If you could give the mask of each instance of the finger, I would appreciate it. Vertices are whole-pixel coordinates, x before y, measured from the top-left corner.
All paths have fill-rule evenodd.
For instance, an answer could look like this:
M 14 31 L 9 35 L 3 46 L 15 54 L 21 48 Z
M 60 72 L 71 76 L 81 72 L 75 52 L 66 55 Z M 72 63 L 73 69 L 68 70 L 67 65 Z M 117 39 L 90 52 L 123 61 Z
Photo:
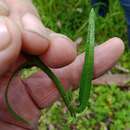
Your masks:
M 5 0 L 0 0 L 0 16 L 4 15 L 2 16 L 8 16 L 9 14 L 9 8 Z
M 37 55 L 41 55 L 41 58 L 48 66 L 53 67 L 60 67 L 70 63 L 71 62 L 75 59 L 76 55 L 76 51 L 72 41 L 68 38 L 62 35 L 56 33 L 43 26 L 31 2 L 27 0 L 26 1 L 24 0 L 23 1 L 19 0 L 7 0 L 7 2 L 10 6 L 11 13 L 10 16 L 13 19 L 20 25 L 23 36 L 23 47 L 24 51 L 28 52 L 28 53 Z
M 10 20 L 6 17 L 2 16 L 0 18 L 0 40 L 1 38 L 0 43 L 0 75 L 4 73 L 8 68 L 9 70 L 10 65 L 15 61 L 18 56 L 20 52 L 21 46 L 21 35 L 19 30 L 17 26 Z
M 9 5 L 10 11 L 10 18 L 16 22 L 19 26 L 21 30 L 23 35 L 22 36 L 23 43 L 22 45 L 24 50 L 31 53 L 32 54 L 38 54 L 42 52 L 43 53 L 48 47 L 49 43 L 44 36 L 42 38 L 42 34 L 40 31 L 40 33 L 38 32 L 37 34 L 37 30 L 40 28 L 36 26 L 38 25 L 34 23 L 36 22 L 35 21 L 33 22 L 32 20 L 30 24 L 30 21 L 23 22 L 25 21 L 24 18 L 26 19 L 26 14 L 34 14 L 33 16 L 37 15 L 36 11 L 30 0 L 7 0 L 7 4 Z M 41 23 L 40 20 L 36 20 L 39 21 L 38 26 L 40 23 L 41 28 L 43 28 Z M 29 30 L 25 27 L 29 26 L 30 28 L 33 27 L 31 30 Z M 33 36 L 33 40 L 32 38 Z
M 0 129 L 3 130 L 26 130 L 26 129 L 15 126 L 4 122 L 0 121 Z
M 100 45 L 102 46 L 97 47 L 97 52 L 96 50 L 95 57 L 94 74 L 94 78 L 97 78 L 103 74 L 108 70 L 112 68 L 117 62 L 122 54 L 123 54 L 124 50 L 124 44 L 122 40 L 118 38 L 114 37 L 116 38 L 113 38 L 109 40 L 104 44 Z M 102 49 L 104 49 L 103 53 L 102 51 L 101 48 Z M 96 55 L 100 55 L 98 56 L 96 56 Z M 108 50 L 109 47 L 109 52 Z M 102 61 L 102 65 L 101 63 Z
M 118 38 L 113 38 L 109 40 L 95 48 L 94 61 L 94 79 L 97 78 L 102 75 L 107 71 L 113 67 L 116 63 L 124 51 L 124 44 L 122 40 Z M 71 64 L 69 69 L 73 69 L 72 70 L 73 73 L 70 74 L 72 74 L 70 78 L 73 77 L 72 82 L 73 86 L 77 86 L 79 82 L 82 69 L 82 68 L 84 61 L 84 54 L 80 54 L 82 55 L 78 56 L 74 63 L 72 65 Z
M 59 95 L 58 91 L 57 91 L 56 87 L 52 81 L 48 77 L 45 73 L 40 72 L 36 74 L 35 74 L 31 77 L 25 80 L 24 79 L 24 83 L 28 89 L 30 94 L 34 101 L 38 104 L 39 108 L 43 108 L 48 106 L 58 99 Z M 123 42 L 118 38 L 114 38 L 95 48 L 95 52 L 94 69 L 94 78 L 95 78 L 101 75 L 113 66 L 117 61 L 123 52 L 124 48 Z M 65 89 L 69 89 L 72 85 L 74 90 L 78 85 L 80 78 L 81 73 L 83 64 L 84 62 L 84 54 L 79 55 L 77 58 L 73 63 L 62 69 L 59 69 L 53 70 L 55 73 L 60 79 L 65 87 Z

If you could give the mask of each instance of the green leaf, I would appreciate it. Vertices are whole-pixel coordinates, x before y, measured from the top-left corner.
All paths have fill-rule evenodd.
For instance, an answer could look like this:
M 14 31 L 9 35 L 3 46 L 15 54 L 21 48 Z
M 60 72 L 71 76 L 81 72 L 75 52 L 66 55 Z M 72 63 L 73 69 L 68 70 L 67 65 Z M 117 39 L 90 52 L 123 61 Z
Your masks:
M 80 105 L 78 111 L 78 112 L 82 112 L 86 107 L 88 104 L 89 99 L 90 95 L 91 88 L 92 84 L 93 75 L 94 59 L 94 51 L 95 35 L 95 14 L 94 9 L 92 9 L 89 16 L 88 34 L 87 37 L 86 49 L 85 54 L 85 59 L 83 67 L 81 76 L 80 83 L 79 87 L 80 87 L 79 95 L 79 99 Z

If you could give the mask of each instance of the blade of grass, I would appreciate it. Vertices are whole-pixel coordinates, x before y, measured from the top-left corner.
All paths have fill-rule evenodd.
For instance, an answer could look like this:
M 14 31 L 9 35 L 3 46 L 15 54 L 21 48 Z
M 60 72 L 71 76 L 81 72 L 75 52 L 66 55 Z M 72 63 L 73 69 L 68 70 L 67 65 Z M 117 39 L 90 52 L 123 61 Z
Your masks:
M 79 95 L 79 99 L 80 105 L 78 109 L 78 112 L 82 112 L 86 107 L 88 105 L 88 101 L 90 96 L 90 92 L 92 84 L 93 73 L 94 55 L 94 51 L 95 35 L 95 14 L 94 9 L 92 9 L 89 16 L 89 21 L 88 30 L 87 41 L 86 46 L 85 59 L 83 67 L 81 76 L 80 83 L 79 88 L 80 86 Z

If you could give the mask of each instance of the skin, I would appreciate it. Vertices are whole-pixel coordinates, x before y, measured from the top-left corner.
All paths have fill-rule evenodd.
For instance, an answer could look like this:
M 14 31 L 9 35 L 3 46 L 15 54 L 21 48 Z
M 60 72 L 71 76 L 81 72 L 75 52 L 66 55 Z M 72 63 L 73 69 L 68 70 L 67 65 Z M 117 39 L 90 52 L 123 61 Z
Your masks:
M 44 63 L 53 68 L 53 70 L 60 79 L 64 85 L 67 90 L 71 86 L 73 86 L 72 89 L 76 89 L 79 82 L 81 72 L 84 59 L 84 53 L 76 57 L 76 47 L 70 39 L 65 36 L 56 33 L 47 28 L 41 24 L 40 20 L 35 8 L 33 6 L 31 0 L 0 0 L 0 16 L 1 14 L 0 23 L 0 39 L 2 39 L 0 45 L 0 130 L 24 130 L 31 129 L 36 130 L 38 125 L 38 120 L 40 116 L 40 109 L 50 106 L 51 104 L 59 98 L 59 95 L 54 84 L 43 72 L 39 72 L 33 75 L 27 79 L 21 80 L 19 76 L 16 77 L 11 84 L 9 92 L 9 98 L 10 102 L 17 113 L 26 119 L 30 120 L 31 124 L 27 125 L 21 122 L 16 121 L 8 112 L 4 102 L 4 93 L 6 86 L 7 81 L 10 75 L 19 65 L 25 61 L 25 57 L 21 56 L 21 51 L 25 51 L 28 53 L 37 55 L 41 58 Z M 112 67 L 117 61 L 123 52 L 124 50 L 124 45 L 121 39 L 117 38 L 112 38 L 107 41 L 101 45 L 95 48 L 94 69 L 94 78 L 99 77 Z

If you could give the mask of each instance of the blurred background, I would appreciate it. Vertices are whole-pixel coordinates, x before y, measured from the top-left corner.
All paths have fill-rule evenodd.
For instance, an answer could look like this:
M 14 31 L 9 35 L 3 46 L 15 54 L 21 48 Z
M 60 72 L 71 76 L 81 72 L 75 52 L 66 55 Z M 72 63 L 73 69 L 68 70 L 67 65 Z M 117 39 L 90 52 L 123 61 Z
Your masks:
M 106 78 L 100 79 L 94 82 L 94 87 L 92 88 L 92 92 L 90 100 L 90 106 L 82 115 L 78 117 L 76 121 L 73 121 L 66 109 L 62 101 L 58 101 L 51 106 L 50 108 L 42 110 L 42 114 L 41 118 L 39 122 L 39 130 L 130 130 L 130 70 L 130 52 L 128 49 L 127 26 L 123 10 L 120 4 L 119 0 L 110 0 L 109 7 L 109 11 L 104 18 L 97 15 L 96 22 L 96 43 L 97 45 L 102 43 L 110 38 L 115 37 L 120 37 L 124 42 L 126 47 L 124 54 L 120 59 L 116 66 L 113 67 L 111 71 L 106 74 L 107 79 L 109 79 L 106 84 Z M 78 47 L 78 52 L 80 53 L 84 51 L 87 31 L 88 19 L 89 12 L 92 7 L 90 0 L 34 0 L 34 3 L 38 9 L 42 20 L 45 25 L 55 31 L 66 35 L 72 39 Z M 77 90 L 74 94 L 74 99 L 78 95 Z M 113 83 L 109 83 L 109 81 L 113 81 Z

